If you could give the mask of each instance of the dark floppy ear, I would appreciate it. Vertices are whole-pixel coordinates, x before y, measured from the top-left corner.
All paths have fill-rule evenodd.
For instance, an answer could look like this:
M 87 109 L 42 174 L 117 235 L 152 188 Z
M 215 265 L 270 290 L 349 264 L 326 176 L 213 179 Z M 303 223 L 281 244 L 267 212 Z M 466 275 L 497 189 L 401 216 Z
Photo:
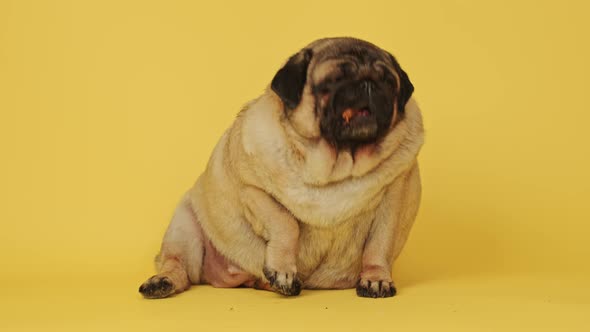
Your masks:
M 304 49 L 292 56 L 291 56 L 285 65 L 277 72 L 272 81 L 271 86 L 272 90 L 281 98 L 285 106 L 290 109 L 295 109 L 300 102 L 307 77 L 307 69 L 312 57 L 312 50 L 308 49 Z
M 414 91 L 414 87 L 409 78 L 406 72 L 402 70 L 399 64 L 396 59 L 392 55 L 388 53 L 394 67 L 399 76 L 400 80 L 400 92 L 397 101 L 398 111 L 403 114 L 404 108 L 406 104 L 412 95 L 413 91 Z

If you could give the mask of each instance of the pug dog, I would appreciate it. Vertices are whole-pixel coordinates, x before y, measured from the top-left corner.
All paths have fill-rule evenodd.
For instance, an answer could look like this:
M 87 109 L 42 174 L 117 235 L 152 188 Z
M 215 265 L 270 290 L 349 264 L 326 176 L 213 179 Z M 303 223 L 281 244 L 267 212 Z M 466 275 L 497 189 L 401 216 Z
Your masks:
M 205 171 L 181 200 L 166 232 L 156 263 L 157 273 L 140 286 L 139 291 L 147 298 L 164 298 L 187 290 L 194 284 L 207 284 L 217 287 L 250 287 L 274 291 L 287 296 L 299 295 L 302 289 L 338 289 L 355 288 L 358 296 L 376 298 L 391 297 L 397 293 L 392 278 L 392 264 L 404 247 L 418 210 L 421 188 L 417 157 L 423 142 L 422 116 L 416 102 L 411 98 L 414 88 L 408 76 L 391 54 L 368 42 L 352 38 L 328 38 L 315 41 L 291 57 L 277 73 L 263 95 L 246 105 L 215 147 Z

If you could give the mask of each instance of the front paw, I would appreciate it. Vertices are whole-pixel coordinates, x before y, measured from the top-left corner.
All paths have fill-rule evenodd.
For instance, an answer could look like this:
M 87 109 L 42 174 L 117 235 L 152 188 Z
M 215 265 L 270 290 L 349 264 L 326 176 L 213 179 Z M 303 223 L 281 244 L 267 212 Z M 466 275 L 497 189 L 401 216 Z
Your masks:
M 393 297 L 396 293 L 396 289 L 393 282 L 385 280 L 376 280 L 360 279 L 356 289 L 356 292 L 359 297 L 380 298 Z
M 140 286 L 139 291 L 145 298 L 154 299 L 167 297 L 175 293 L 175 286 L 169 278 L 165 276 L 155 275 L 150 278 Z
M 263 271 L 265 276 L 268 280 L 272 289 L 281 294 L 287 296 L 295 296 L 300 294 L 301 290 L 302 284 L 298 277 L 296 272 L 281 272 L 268 267 L 264 267 Z

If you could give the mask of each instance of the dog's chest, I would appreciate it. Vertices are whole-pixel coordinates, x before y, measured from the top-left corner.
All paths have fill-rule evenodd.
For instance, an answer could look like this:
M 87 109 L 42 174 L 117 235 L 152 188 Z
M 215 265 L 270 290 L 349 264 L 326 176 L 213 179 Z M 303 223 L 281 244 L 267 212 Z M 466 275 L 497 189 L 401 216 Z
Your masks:
M 291 185 L 277 189 L 276 196 L 285 207 L 302 223 L 313 226 L 328 227 L 333 227 L 338 225 L 367 211 L 374 210 L 382 199 L 385 187 L 381 184 L 375 183 L 373 181 L 362 179 L 357 179 L 328 186 L 318 187 L 307 185 L 301 182 L 294 181 Z

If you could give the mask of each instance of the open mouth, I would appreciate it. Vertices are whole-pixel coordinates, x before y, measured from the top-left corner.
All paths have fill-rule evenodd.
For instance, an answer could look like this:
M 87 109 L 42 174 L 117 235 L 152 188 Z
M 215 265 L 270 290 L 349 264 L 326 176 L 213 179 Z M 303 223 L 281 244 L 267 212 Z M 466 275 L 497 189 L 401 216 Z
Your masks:
M 358 108 L 360 109 L 352 108 L 347 108 L 342 114 L 342 119 L 345 125 L 351 124 L 355 119 L 360 118 L 360 119 L 369 117 L 371 114 L 370 110 L 367 108 Z
M 376 136 L 378 128 L 377 119 L 369 107 L 347 107 L 341 114 L 341 122 L 338 137 L 340 141 L 357 142 L 364 142 L 373 140 Z

